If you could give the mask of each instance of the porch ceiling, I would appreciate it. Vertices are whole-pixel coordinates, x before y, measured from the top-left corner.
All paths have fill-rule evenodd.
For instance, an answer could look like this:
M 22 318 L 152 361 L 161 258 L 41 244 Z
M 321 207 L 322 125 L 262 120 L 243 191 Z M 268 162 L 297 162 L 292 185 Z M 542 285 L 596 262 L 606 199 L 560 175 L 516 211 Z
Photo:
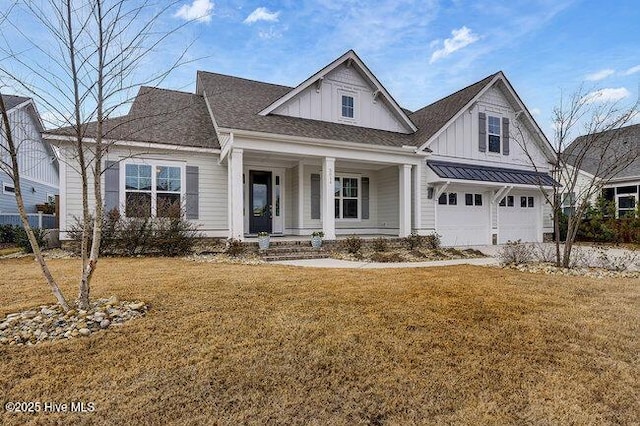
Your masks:
M 244 149 L 244 163 L 249 166 L 266 166 L 286 168 L 291 168 L 296 166 L 302 161 L 305 165 L 314 166 L 321 166 L 323 157 L 311 157 L 304 155 L 274 153 L 258 152 L 254 152 Z M 335 157 L 336 161 L 336 168 L 345 169 L 374 170 L 380 170 L 392 166 L 397 168 L 397 163 L 387 163 L 370 161 L 342 160 L 338 157 Z

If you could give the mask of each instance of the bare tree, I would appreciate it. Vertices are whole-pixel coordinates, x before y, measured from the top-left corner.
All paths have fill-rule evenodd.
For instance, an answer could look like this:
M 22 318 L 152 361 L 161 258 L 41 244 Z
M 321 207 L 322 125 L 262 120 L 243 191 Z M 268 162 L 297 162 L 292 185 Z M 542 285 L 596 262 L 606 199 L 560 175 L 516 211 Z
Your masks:
M 26 1 L 24 10 L 53 40 L 52 46 L 42 46 L 22 31 L 21 26 L 8 18 L 12 30 L 21 35 L 37 54 L 38 59 L 28 58 L 13 49 L 10 42 L 0 46 L 0 51 L 7 57 L 0 66 L 0 75 L 38 100 L 73 139 L 71 155 L 61 159 L 80 175 L 82 204 L 81 272 L 79 281 L 77 305 L 82 309 L 89 308 L 90 286 L 99 258 L 104 213 L 101 180 L 105 170 L 104 157 L 110 145 L 118 141 L 109 137 L 118 127 L 126 126 L 126 120 L 113 120 L 131 100 L 133 91 L 142 85 L 157 84 L 179 66 L 185 64 L 185 54 L 189 46 L 179 51 L 174 61 L 165 66 L 142 69 L 151 59 L 152 55 L 188 22 L 167 30 L 161 27 L 161 19 L 179 2 L 175 1 L 158 3 L 146 0 L 69 0 L 48 2 Z M 29 74 L 37 78 L 26 79 L 24 74 Z
M 640 157 L 640 145 L 636 141 L 625 145 L 626 127 L 638 113 L 639 102 L 626 106 L 619 103 L 599 99 L 602 93 L 596 90 L 588 92 L 582 87 L 568 97 L 561 96 L 558 106 L 553 109 L 554 138 L 551 143 L 553 176 L 561 184 L 548 191 L 541 188 L 547 203 L 551 206 L 554 225 L 556 260 L 557 266 L 571 267 L 571 254 L 579 228 L 592 199 L 602 193 L 603 187 Z M 514 139 L 523 149 L 533 166 L 537 169 L 536 163 L 533 159 L 535 150 L 531 142 L 526 138 L 524 126 L 518 121 Z M 571 207 L 572 213 L 568 218 L 566 239 L 562 240 L 560 234 L 560 221 L 563 205 Z M 583 171 L 588 167 L 592 171 L 586 175 Z M 576 132 L 582 135 L 576 139 Z

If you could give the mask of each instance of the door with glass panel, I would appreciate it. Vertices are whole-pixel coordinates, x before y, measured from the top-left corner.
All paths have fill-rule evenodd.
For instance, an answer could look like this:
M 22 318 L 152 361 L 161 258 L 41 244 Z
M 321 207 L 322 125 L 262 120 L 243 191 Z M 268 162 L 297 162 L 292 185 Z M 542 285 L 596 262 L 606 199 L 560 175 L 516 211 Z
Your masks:
M 249 227 L 249 231 L 252 235 L 261 232 L 272 233 L 272 173 L 264 171 L 249 171 L 249 204 L 250 208 Z

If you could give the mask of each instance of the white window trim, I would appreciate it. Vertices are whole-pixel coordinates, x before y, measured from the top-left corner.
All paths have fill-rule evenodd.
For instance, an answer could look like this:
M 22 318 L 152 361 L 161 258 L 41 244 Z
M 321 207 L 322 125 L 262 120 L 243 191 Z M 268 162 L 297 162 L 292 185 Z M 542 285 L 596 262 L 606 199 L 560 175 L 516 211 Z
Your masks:
M 357 179 L 358 185 L 358 197 L 348 197 L 345 199 L 350 199 L 357 198 L 357 218 L 347 218 L 337 217 L 335 218 L 336 222 L 362 222 L 362 189 L 361 176 L 353 174 L 335 174 L 334 179 L 340 178 L 342 183 L 343 178 L 352 179 Z M 335 199 L 340 199 L 340 216 L 342 216 L 343 210 L 342 200 L 344 199 L 342 195 L 342 189 L 341 192 L 340 197 L 335 197 L 335 190 L 334 193 L 334 205 L 335 203 Z
M 11 183 L 3 182 L 2 186 L 3 188 L 3 194 L 16 196 L 15 195 L 15 188 L 13 184 Z M 14 190 L 12 191 L 8 190 L 7 188 L 11 188 Z
M 343 89 L 337 89 L 338 99 L 338 120 L 350 123 L 353 123 L 357 121 L 359 116 L 359 101 L 357 92 Z M 354 112 L 353 117 L 346 117 L 342 115 L 342 96 L 347 96 L 352 97 L 354 102 L 353 111 Z
M 620 218 L 620 210 L 629 211 L 636 211 L 638 207 L 638 193 L 618 194 L 616 193 L 615 197 L 616 207 L 616 219 Z M 635 201 L 635 208 L 632 209 L 628 208 L 620 208 L 619 199 L 625 197 L 634 197 Z
M 491 112 L 486 112 L 486 123 L 487 153 L 491 155 L 501 155 L 503 146 L 502 123 L 502 115 L 497 113 Z M 499 119 L 499 132 L 498 136 L 500 137 L 500 145 L 498 151 L 490 151 L 490 135 L 497 135 L 494 133 L 490 133 L 489 128 L 490 128 L 489 123 L 491 117 Z
M 471 207 L 473 206 L 466 206 L 465 199 L 461 199 L 465 197 L 460 197 L 459 194 L 465 194 L 466 196 L 466 193 L 455 192 L 451 191 L 452 192 L 444 192 L 440 195 L 436 201 L 437 205 L 444 206 L 456 206 L 454 207 L 460 206 Z M 450 204 L 450 194 L 456 194 L 456 204 Z M 438 199 L 444 195 L 445 195 L 446 203 L 444 204 L 440 204 Z
M 466 192 L 464 194 L 464 207 L 484 207 L 484 197 L 482 193 L 478 193 Z M 468 204 L 466 203 L 466 199 L 467 195 L 471 195 L 472 197 L 472 204 Z M 481 200 L 482 204 L 477 204 L 476 201 L 476 197 L 478 194 L 481 198 Z
M 175 167 L 180 167 L 181 182 L 180 199 L 182 208 L 184 208 L 186 200 L 186 163 L 177 161 L 142 159 L 129 159 L 120 163 L 119 174 L 119 198 L 120 212 L 123 217 L 126 217 L 126 165 L 147 165 L 152 167 L 151 181 L 151 217 L 157 217 L 157 199 L 156 176 L 155 169 L 160 166 Z

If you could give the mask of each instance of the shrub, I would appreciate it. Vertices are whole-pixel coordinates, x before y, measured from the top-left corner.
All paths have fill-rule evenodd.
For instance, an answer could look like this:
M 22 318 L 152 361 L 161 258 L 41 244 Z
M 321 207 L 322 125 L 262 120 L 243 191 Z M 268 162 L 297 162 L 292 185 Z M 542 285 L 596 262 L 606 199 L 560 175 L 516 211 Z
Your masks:
M 361 238 L 356 235 L 351 235 L 344 240 L 343 245 L 347 252 L 351 254 L 355 254 L 359 253 L 362 247 L 362 242 Z
M 425 235 L 423 242 L 424 242 L 424 246 L 432 250 L 439 250 L 441 247 L 441 236 L 435 232 L 426 236 Z
M 500 248 L 497 255 L 501 263 L 505 265 L 519 265 L 531 262 L 534 258 L 534 251 L 531 245 L 524 243 L 520 240 L 515 241 L 509 241 Z
M 403 239 L 403 241 L 407 248 L 412 251 L 418 248 L 422 247 L 422 246 L 424 242 L 424 237 L 420 235 L 415 232 L 412 232 L 411 234 Z
M 195 226 L 185 219 L 181 213 L 179 217 L 158 219 L 153 235 L 153 244 L 157 252 L 165 256 L 182 256 L 193 252 L 193 248 L 200 234 Z
M 556 262 L 556 257 L 555 246 L 550 244 L 539 244 L 534 245 L 534 255 L 535 259 L 539 262 L 547 263 Z
M 0 225 L 0 243 L 15 243 L 20 229 L 22 229 L 18 226 L 13 225 L 9 224 L 4 225 Z
M 245 253 L 246 248 L 244 244 L 240 240 L 231 238 L 226 241 L 225 253 L 231 256 L 235 257 L 240 256 Z
M 388 263 L 393 263 L 402 262 L 405 260 L 396 252 L 388 253 L 380 252 L 376 252 L 371 256 L 371 260 L 375 262 Z
M 32 253 L 33 249 L 27 235 L 27 232 L 22 228 L 17 227 L 16 230 L 16 242 L 21 249 L 26 253 Z M 47 244 L 46 239 L 47 231 L 46 229 L 36 228 L 32 228 L 36 241 L 38 245 L 41 249 L 47 249 Z
M 388 243 L 387 239 L 383 237 L 380 237 L 373 240 L 372 245 L 373 250 L 378 253 L 382 252 L 386 252 L 388 249 Z

